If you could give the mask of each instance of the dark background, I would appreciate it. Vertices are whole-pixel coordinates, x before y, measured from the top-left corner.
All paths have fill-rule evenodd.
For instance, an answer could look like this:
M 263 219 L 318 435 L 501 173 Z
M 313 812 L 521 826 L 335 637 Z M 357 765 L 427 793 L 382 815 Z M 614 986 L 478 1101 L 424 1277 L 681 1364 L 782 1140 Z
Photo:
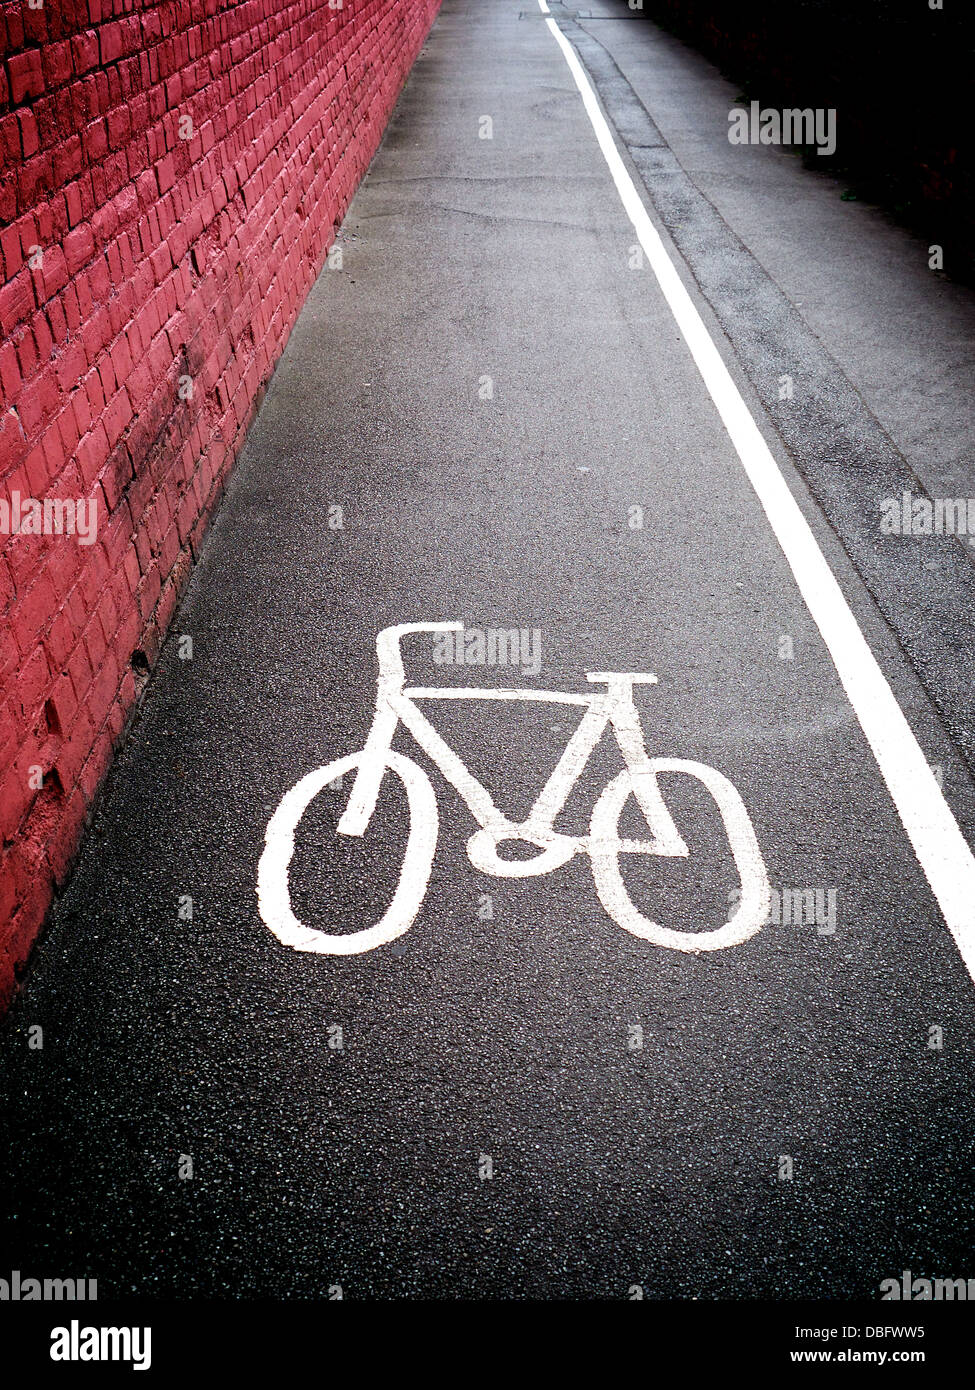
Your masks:
M 815 157 L 814 166 L 829 168 L 849 180 L 851 195 L 883 203 L 895 216 L 945 248 L 945 267 L 958 278 L 975 282 L 975 180 L 973 174 L 975 55 L 975 16 L 968 0 L 944 0 L 944 10 L 931 10 L 925 0 L 689 0 L 644 0 L 643 13 L 698 48 L 740 87 L 741 98 L 775 107 L 835 107 L 839 144 L 833 158 Z

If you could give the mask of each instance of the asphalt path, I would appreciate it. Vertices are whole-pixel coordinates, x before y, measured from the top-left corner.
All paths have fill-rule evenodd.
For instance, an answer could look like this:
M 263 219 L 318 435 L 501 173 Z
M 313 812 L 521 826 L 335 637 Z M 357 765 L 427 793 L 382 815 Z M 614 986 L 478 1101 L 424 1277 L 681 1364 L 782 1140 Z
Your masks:
M 339 237 L 343 264 L 321 274 L 276 372 L 87 845 L 4 1031 L 4 1109 L 11 1142 L 2 1231 L 7 1265 L 44 1275 L 97 1277 L 103 1294 L 469 1299 L 473 1298 L 870 1297 L 900 1272 L 962 1278 L 972 1239 L 974 985 L 923 873 L 834 664 L 625 213 L 568 65 L 543 15 L 524 0 L 447 0 Z M 268 822 L 282 798 L 308 771 L 363 748 L 375 707 L 376 633 L 390 625 L 437 621 L 538 634 L 538 670 L 438 663 L 429 633 L 403 640 L 407 679 L 419 686 L 518 687 L 591 694 L 586 672 L 654 672 L 634 693 L 650 755 L 713 766 L 739 790 L 757 837 L 774 897 L 810 892 L 821 920 L 769 923 L 741 945 L 694 954 L 634 937 L 601 906 L 585 853 L 539 877 L 495 878 L 470 864 L 471 811 L 402 727 L 393 744 L 431 777 L 441 829 L 430 884 L 413 926 L 394 942 L 359 955 L 306 954 L 280 944 L 259 915 L 255 880 Z M 324 932 L 354 932 L 381 919 L 396 889 L 409 824 L 402 786 L 388 775 L 364 838 L 335 835 L 353 778 L 316 796 L 300 826 L 289 882 L 296 917 Z M 799 471 L 679 251 L 671 254 L 931 763 L 954 768 L 951 808 L 970 834 L 972 794 L 936 707 Z M 525 816 L 579 721 L 574 705 L 450 700 L 425 709 L 443 738 L 513 820 Z M 687 859 L 629 855 L 623 877 L 640 910 L 682 932 L 714 931 L 730 917 L 736 872 L 713 800 L 691 778 L 667 771 L 660 784 L 690 851 Z M 622 755 L 608 734 L 580 775 L 557 827 L 579 836 Z M 631 798 L 624 833 L 642 833 Z

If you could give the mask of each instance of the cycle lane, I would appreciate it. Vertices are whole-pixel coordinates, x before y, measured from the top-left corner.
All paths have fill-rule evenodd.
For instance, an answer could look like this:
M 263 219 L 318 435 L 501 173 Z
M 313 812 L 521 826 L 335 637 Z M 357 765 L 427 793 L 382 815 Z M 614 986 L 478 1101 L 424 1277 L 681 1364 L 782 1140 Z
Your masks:
M 461 3 L 446 6 L 342 233 L 343 270 L 324 273 L 298 324 L 175 628 L 194 637 L 192 662 L 168 650 L 102 818 L 13 1019 L 7 1045 L 24 1145 L 13 1191 L 19 1258 L 51 1243 L 119 1287 L 270 1293 L 545 1295 L 871 1293 L 907 1265 L 953 1275 L 970 1222 L 967 1073 L 972 990 L 822 644 L 648 269 L 633 265 L 633 241 L 563 60 L 539 20 Z M 403 646 L 411 681 L 587 691 L 586 670 L 655 671 L 660 684 L 637 691 L 645 739 L 652 755 L 698 759 L 730 777 L 747 804 L 776 894 L 811 891 L 814 922 L 769 925 L 746 945 L 700 957 L 677 954 L 627 936 L 602 910 L 583 856 L 539 879 L 489 879 L 466 860 L 471 817 L 401 730 L 395 745 L 431 773 L 442 829 L 429 894 L 408 936 L 365 957 L 309 958 L 279 947 L 256 915 L 255 880 L 265 825 L 282 794 L 310 769 L 363 746 L 374 701 L 376 632 L 389 624 L 433 619 L 538 634 L 538 671 L 446 663 L 419 636 Z M 361 843 L 333 839 L 348 783 L 309 813 L 292 868 L 296 912 L 338 930 L 373 922 L 390 901 L 407 826 L 393 788 L 383 788 L 373 832 Z M 563 708 L 454 703 L 429 715 L 502 807 L 525 814 L 575 726 Z M 640 893 L 689 931 L 725 921 L 735 878 L 712 812 L 675 781 L 667 799 L 689 830 L 690 860 L 651 862 Z M 580 779 L 563 824 L 578 834 L 620 757 L 606 739 Z M 951 757 L 905 671 L 897 685 L 936 756 Z M 25 1028 L 45 1022 L 43 1065 L 24 1051 Z M 64 1131 L 60 1158 L 44 1136 L 58 1114 Z M 175 1177 L 179 1154 L 194 1156 L 193 1180 Z

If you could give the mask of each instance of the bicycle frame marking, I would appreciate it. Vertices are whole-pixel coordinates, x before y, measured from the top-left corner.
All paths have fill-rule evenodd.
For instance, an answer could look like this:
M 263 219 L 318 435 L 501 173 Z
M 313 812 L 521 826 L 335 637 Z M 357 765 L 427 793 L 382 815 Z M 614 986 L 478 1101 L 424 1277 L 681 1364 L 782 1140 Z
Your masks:
M 464 630 L 462 622 L 404 624 L 385 629 L 376 636 L 379 671 L 373 722 L 363 750 L 309 773 L 283 797 L 269 824 L 258 873 L 259 910 L 265 922 L 282 942 L 299 950 L 327 954 L 357 954 L 393 940 L 409 928 L 421 906 L 430 877 L 439 827 L 436 799 L 427 775 L 410 759 L 391 751 L 396 729 L 401 722 L 465 802 L 480 827 L 468 840 L 468 856 L 474 867 L 498 877 L 530 877 L 553 871 L 577 853 L 590 854 L 598 896 L 612 919 L 635 935 L 685 952 L 718 949 L 749 939 L 766 920 L 770 898 L 764 864 L 748 814 L 735 788 L 720 773 L 700 763 L 648 757 L 632 692 L 634 683 L 654 684 L 657 678 L 646 673 L 590 672 L 586 679 L 607 689 L 592 695 L 520 689 L 406 687 L 400 643 L 406 633 Z M 354 766 L 358 774 L 336 832 L 349 836 L 363 836 L 374 812 L 383 776 L 391 770 L 405 783 L 410 811 L 410 833 L 398 887 L 386 915 L 375 926 L 345 935 L 331 935 L 303 925 L 292 913 L 287 880 L 297 826 L 310 801 L 332 780 Z M 630 900 L 617 864 L 620 852 L 684 858 L 689 852 L 666 806 L 656 777 L 659 771 L 687 772 L 705 785 L 718 805 L 742 882 L 739 911 L 721 929 L 696 933 L 672 931 L 643 917 Z M 576 705 L 586 711 L 524 822 L 513 822 L 498 810 L 488 792 L 413 702 L 422 699 L 480 699 Z M 608 726 L 612 727 L 626 766 L 601 793 L 593 812 L 589 835 L 574 836 L 555 831 L 554 823 Z M 649 841 L 619 839 L 617 829 L 622 808 L 631 793 L 637 800 L 652 834 Z M 534 845 L 540 852 L 528 860 L 502 860 L 496 849 L 506 839 Z

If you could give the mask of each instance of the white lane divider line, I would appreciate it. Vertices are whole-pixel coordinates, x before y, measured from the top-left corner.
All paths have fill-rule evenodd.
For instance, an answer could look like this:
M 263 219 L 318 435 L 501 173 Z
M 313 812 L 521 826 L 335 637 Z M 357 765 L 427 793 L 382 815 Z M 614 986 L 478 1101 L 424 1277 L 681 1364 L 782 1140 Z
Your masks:
M 663 244 L 628 173 L 578 54 L 550 17 L 545 22 L 561 50 L 575 82 L 624 207 L 665 298 L 794 575 L 804 601 L 818 627 L 912 845 L 970 975 L 975 981 L 975 860 L 926 759 L 805 518 Z M 542 13 L 550 13 L 544 0 L 538 0 Z

